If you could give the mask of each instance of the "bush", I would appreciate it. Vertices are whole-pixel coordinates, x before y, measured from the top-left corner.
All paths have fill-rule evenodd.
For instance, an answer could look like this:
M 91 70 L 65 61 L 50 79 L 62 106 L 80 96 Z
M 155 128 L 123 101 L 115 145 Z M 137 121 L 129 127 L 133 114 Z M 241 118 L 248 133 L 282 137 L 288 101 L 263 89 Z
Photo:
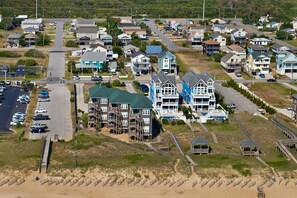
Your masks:
M 81 117 L 82 122 L 84 127 L 87 127 L 88 121 L 88 114 L 86 113 L 84 113 Z
M 21 55 L 15 52 L 9 51 L 0 51 L 0 57 L 4 57 L 13 58 L 21 57 Z
M 43 58 L 45 58 L 45 55 L 41 52 L 39 50 L 33 49 L 31 49 L 27 51 L 24 55 L 26 57 Z
M 121 47 L 117 46 L 113 47 L 113 52 L 119 55 L 122 55 L 122 51 Z
M 33 59 L 20 59 L 19 61 L 18 59 L 17 65 L 24 65 L 28 67 L 31 66 L 36 66 L 39 64 Z
M 78 44 L 73 40 L 67 40 L 66 43 L 66 47 L 78 47 Z
M 71 96 L 70 101 L 70 102 L 74 102 L 74 96 Z
M 137 81 L 133 81 L 133 85 L 134 84 L 136 88 L 139 88 L 140 84 L 141 83 Z
M 220 54 L 215 54 L 213 57 L 215 62 L 221 62 L 221 57 L 222 59 L 223 55 L 219 53 Z
M 167 119 L 162 119 L 162 124 L 166 125 L 170 123 L 169 122 Z
M 177 125 L 184 125 L 186 123 L 182 120 L 177 120 Z
M 123 85 L 120 80 L 115 80 L 112 82 L 112 86 L 115 87 L 121 87 Z
M 176 121 L 174 120 L 172 120 L 171 123 L 171 125 L 176 125 Z
M 49 45 L 51 41 L 49 36 L 46 34 L 40 34 L 35 40 L 35 45 L 38 46 L 42 46 Z

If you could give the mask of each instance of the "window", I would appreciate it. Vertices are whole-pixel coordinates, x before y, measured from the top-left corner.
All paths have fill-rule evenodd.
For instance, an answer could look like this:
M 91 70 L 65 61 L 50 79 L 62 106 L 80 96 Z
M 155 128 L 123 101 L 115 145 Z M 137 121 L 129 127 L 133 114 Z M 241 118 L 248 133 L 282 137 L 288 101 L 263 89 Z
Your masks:
M 107 120 L 107 114 L 103 114 L 102 117 L 103 120 Z
M 121 104 L 121 109 L 128 109 L 128 104 Z
M 143 132 L 145 133 L 149 132 L 149 128 L 150 127 L 146 126 L 144 127 L 143 128 Z
M 107 99 L 101 99 L 101 104 L 107 104 Z
M 128 116 L 128 112 L 122 112 L 122 116 L 123 118 L 127 118 Z
M 128 121 L 127 120 L 123 120 L 122 122 L 122 126 L 128 126 Z
M 142 114 L 145 115 L 150 115 L 150 110 L 146 109 L 144 109 Z
M 143 118 L 145 124 L 150 124 L 150 118 Z
M 107 107 L 101 107 L 102 112 L 107 112 Z

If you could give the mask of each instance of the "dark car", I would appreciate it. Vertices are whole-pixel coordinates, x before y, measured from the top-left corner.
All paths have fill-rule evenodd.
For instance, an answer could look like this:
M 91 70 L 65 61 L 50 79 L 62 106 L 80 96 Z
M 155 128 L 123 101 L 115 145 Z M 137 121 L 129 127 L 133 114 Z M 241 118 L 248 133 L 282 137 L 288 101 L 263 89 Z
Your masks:
M 273 78 L 269 78 L 271 79 L 267 79 L 267 82 L 277 82 L 277 80 Z
M 103 80 L 102 76 L 91 76 L 91 81 L 102 81 Z
M 48 115 L 38 114 L 32 117 L 34 118 L 31 119 L 36 120 L 49 120 L 50 119 Z
M 31 128 L 31 132 L 34 133 L 43 133 L 47 132 L 47 128 L 43 128 L 45 127 L 41 128 Z
M 139 88 L 142 92 L 147 93 L 149 92 L 149 87 L 148 86 L 144 84 L 140 84 L 139 87 Z
M 0 81 L 0 85 L 5 85 L 6 84 L 5 81 Z
M 38 93 L 40 95 L 49 95 L 49 92 L 47 90 L 43 90 Z

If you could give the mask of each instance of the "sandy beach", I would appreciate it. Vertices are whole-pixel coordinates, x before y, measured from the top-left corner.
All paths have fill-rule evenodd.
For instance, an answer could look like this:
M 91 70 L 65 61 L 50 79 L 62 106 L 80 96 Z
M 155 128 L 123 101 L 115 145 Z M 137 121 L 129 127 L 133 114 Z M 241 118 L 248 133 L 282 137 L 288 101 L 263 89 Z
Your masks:
M 115 179 L 115 177 L 108 177 L 105 175 L 98 175 L 91 177 L 67 177 L 63 179 L 62 177 L 48 177 L 44 175 L 39 181 L 34 181 L 34 175 L 31 175 L 26 178 L 24 183 L 18 185 L 15 183 L 10 185 L 7 183 L 0 187 L 0 198 L 23 198 L 27 197 L 34 198 L 68 197 L 75 198 L 89 198 L 96 197 L 105 198 L 121 197 L 125 198 L 152 197 L 161 197 L 170 198 L 177 197 L 184 198 L 188 197 L 205 198 L 218 198 L 257 198 L 257 186 L 262 185 L 267 198 L 275 198 L 283 197 L 288 198 L 296 198 L 297 190 L 296 180 L 277 180 L 274 184 L 271 180 L 265 182 L 260 178 L 251 179 L 247 178 L 225 179 L 204 179 L 194 176 L 187 178 L 177 176 L 170 178 L 158 180 L 154 178 L 150 179 L 129 177 L 129 178 L 122 177 Z M 1 182 L 5 178 L 9 177 L 2 178 Z

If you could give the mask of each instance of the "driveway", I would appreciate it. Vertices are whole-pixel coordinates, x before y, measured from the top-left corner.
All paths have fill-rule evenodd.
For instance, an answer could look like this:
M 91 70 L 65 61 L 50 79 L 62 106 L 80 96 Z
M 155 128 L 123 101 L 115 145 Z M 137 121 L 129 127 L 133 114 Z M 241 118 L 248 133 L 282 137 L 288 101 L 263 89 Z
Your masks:
M 237 111 L 242 112 L 248 112 L 253 113 L 257 112 L 258 107 L 249 100 L 239 93 L 232 88 L 227 88 L 218 83 L 215 84 L 215 89 L 223 95 L 225 99 L 225 103 L 227 104 L 232 103 L 236 104 L 237 108 Z
M 12 117 L 12 115 L 16 112 L 21 112 L 25 113 L 27 105 L 25 104 L 19 104 L 16 100 L 18 99 L 19 95 L 26 94 L 28 94 L 28 92 L 26 92 L 20 91 L 20 88 L 11 86 L 12 87 L 7 87 L 7 89 L 4 93 L 5 100 L 2 100 L 2 105 L 0 105 L 0 135 L 3 134 L 11 132 L 9 129 L 10 128 L 10 124 Z
M 42 102 L 37 104 L 37 107 L 41 107 L 46 109 L 51 120 L 45 121 L 38 121 L 38 122 L 47 124 L 49 131 L 48 133 L 39 134 L 35 133 L 30 133 L 30 139 L 40 139 L 45 136 L 51 137 L 53 140 L 57 134 L 59 139 L 63 139 L 67 141 L 73 139 L 73 133 L 71 113 L 70 92 L 64 84 L 50 84 L 47 86 L 50 91 L 49 93 L 50 97 L 50 102 Z
M 76 84 L 77 90 L 77 109 L 80 109 L 84 111 L 84 112 L 88 112 L 88 104 L 86 103 L 84 103 L 84 97 L 83 88 L 84 84 L 80 83 L 78 83 Z
M 49 60 L 47 77 L 50 78 L 61 78 L 65 76 L 65 54 L 63 46 L 63 21 L 57 21 L 55 39 L 55 44 L 50 53 Z

